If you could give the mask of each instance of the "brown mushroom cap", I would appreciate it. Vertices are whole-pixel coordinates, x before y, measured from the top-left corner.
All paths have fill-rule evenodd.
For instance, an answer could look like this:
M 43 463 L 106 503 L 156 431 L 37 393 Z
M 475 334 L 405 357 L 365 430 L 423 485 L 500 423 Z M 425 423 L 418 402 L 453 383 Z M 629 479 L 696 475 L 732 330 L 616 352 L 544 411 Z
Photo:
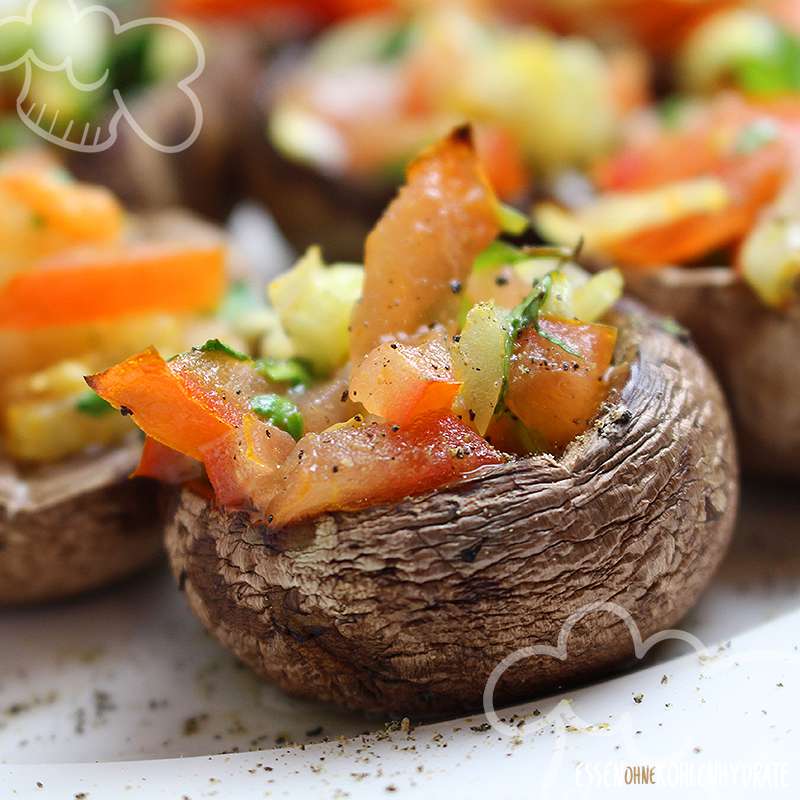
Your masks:
M 795 479 L 800 478 L 800 362 L 797 355 L 800 344 L 800 303 L 796 303 L 787 311 L 774 310 L 761 303 L 754 292 L 728 267 L 682 269 L 677 266 L 644 271 L 628 271 L 625 282 L 630 291 L 656 310 L 673 317 L 689 330 L 698 347 L 711 363 L 730 402 L 743 468 L 750 472 Z
M 0 605 L 32 603 L 67 597 L 108 584 L 151 563 L 161 551 L 161 539 L 158 522 L 157 485 L 151 481 L 126 479 L 137 463 L 141 446 L 137 437 L 130 443 L 98 455 L 74 457 L 51 466 L 36 468 L 23 476 L 8 462 L 0 463 Z
M 271 529 L 255 513 L 227 511 L 184 489 L 168 514 L 167 545 L 173 569 L 196 614 L 219 640 L 260 675 L 292 693 L 370 712 L 421 714 L 461 711 L 479 706 L 487 678 L 498 663 L 518 648 L 539 643 L 555 645 L 565 619 L 589 603 L 613 600 L 629 611 L 645 636 L 674 624 L 694 603 L 722 557 L 732 531 L 737 503 L 737 463 L 729 419 L 717 384 L 699 355 L 638 308 L 626 303 L 617 356 L 625 383 L 589 432 L 571 444 L 560 460 L 546 454 L 484 469 L 460 483 L 392 505 L 326 515 L 282 530 Z M 545 657 L 527 659 L 508 671 L 497 686 L 495 701 L 510 702 L 615 668 L 632 656 L 631 634 L 619 618 L 608 614 L 590 617 L 573 628 L 566 661 Z

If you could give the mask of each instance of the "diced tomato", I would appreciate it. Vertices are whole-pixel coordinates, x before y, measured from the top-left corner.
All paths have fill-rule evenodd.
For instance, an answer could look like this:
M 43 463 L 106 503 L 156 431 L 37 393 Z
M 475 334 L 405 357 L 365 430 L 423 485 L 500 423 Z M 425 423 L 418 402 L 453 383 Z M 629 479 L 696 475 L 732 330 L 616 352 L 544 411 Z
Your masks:
M 389 0 L 165 0 L 158 5 L 162 13 L 169 15 L 188 15 L 198 17 L 252 18 L 264 14 L 277 12 L 301 14 L 319 22 L 325 23 L 352 16 L 384 10 L 391 7 Z
M 600 188 L 609 191 L 623 191 L 653 188 L 666 183 L 713 173 L 719 165 L 719 142 L 708 135 L 707 129 L 683 132 L 666 136 L 645 144 L 624 149 L 617 154 L 597 164 L 593 172 L 593 177 Z
M 508 386 L 505 398 L 507 406 L 524 424 L 535 439 L 540 439 L 547 451 L 559 452 L 573 439 L 587 429 L 607 394 L 607 386 L 604 377 L 612 361 L 617 335 L 616 328 L 596 323 L 585 323 L 542 315 L 538 324 L 542 333 L 557 340 L 579 355 L 574 355 L 536 331 L 533 325 L 525 328 L 516 341 L 509 369 Z
M 645 230 L 635 235 L 603 246 L 607 255 L 620 263 L 633 266 L 651 266 L 655 264 L 687 262 L 741 240 L 751 228 L 762 209 L 775 198 L 786 178 L 789 165 L 786 148 L 781 141 L 761 146 L 755 153 L 730 162 L 719 169 L 718 173 L 727 185 L 732 201 L 729 207 L 717 212 L 691 215 L 659 228 Z
M 86 379 L 90 387 L 113 406 L 133 415 L 134 422 L 149 436 L 165 446 L 198 460 L 202 460 L 204 446 L 230 433 L 235 424 L 231 420 L 237 418 L 232 414 L 220 415 L 220 405 L 197 391 L 190 393 L 180 375 L 176 374 L 153 347 L 131 357 L 107 370 Z
M 611 97 L 615 107 L 619 112 L 628 113 L 646 104 L 648 100 L 649 66 L 647 58 L 637 49 L 628 48 L 613 51 L 608 54 L 608 65 Z
M 146 437 L 138 466 L 131 476 L 152 478 L 165 483 L 178 485 L 200 477 L 201 471 L 199 462 L 162 444 L 151 437 Z
M 532 190 L 530 171 L 527 166 L 518 140 L 505 130 L 494 126 L 481 125 L 476 127 L 476 149 L 493 189 L 500 198 L 510 200 L 520 197 L 523 193 Z
M 23 329 L 91 322 L 159 311 L 180 313 L 212 309 L 220 301 L 225 285 L 225 251 L 222 245 L 166 244 L 130 244 L 123 249 L 103 250 L 46 259 L 34 267 L 14 275 L 0 287 L 0 327 Z
M 222 352 L 207 351 L 195 348 L 169 361 L 169 370 L 179 377 L 187 393 L 201 404 L 234 427 L 241 427 L 243 415 L 248 411 L 250 399 L 256 395 L 276 392 L 276 385 L 262 377 L 257 373 L 251 360 L 234 358 Z
M 534 438 L 517 417 L 506 410 L 504 413 L 496 415 L 491 421 L 485 436 L 488 442 L 494 447 L 501 451 L 523 457 L 532 453 L 540 451 L 543 447 L 542 443 Z
M 265 508 L 279 488 L 279 468 L 294 448 L 295 441 L 289 434 L 258 418 L 252 412 L 244 415 L 242 428 L 232 430 L 223 436 L 202 447 L 203 461 L 207 475 L 214 489 L 216 501 L 222 506 L 231 507 L 247 505 Z
M 427 412 L 437 409 L 449 409 L 461 385 L 453 376 L 451 356 L 446 341 L 439 335 L 433 335 L 418 345 L 413 345 L 396 342 L 382 344 L 370 352 L 353 370 L 350 385 L 350 396 L 353 401 L 361 403 L 367 411 L 391 422 L 405 423 Z
M 364 410 L 361 406 L 351 400 L 349 392 L 349 366 L 342 370 L 330 381 L 313 386 L 301 392 L 292 392 L 290 397 L 303 415 L 305 433 L 319 433 L 333 425 L 344 422 Z
M 385 337 L 414 332 L 435 322 L 452 329 L 458 317 L 460 298 L 453 288 L 465 284 L 476 257 L 499 233 L 496 200 L 478 160 L 467 129 L 460 129 L 418 157 L 409 168 L 406 182 L 367 239 L 365 254 L 365 279 L 362 299 L 352 314 L 351 359 L 356 364 Z
M 482 301 L 491 301 L 501 307 L 510 309 L 524 300 L 530 292 L 532 287 L 531 281 L 525 279 L 510 264 L 496 267 L 488 267 L 474 270 L 470 276 L 466 288 L 466 296 L 471 305 Z
M 269 508 L 274 526 L 281 526 L 328 511 L 355 509 L 378 503 L 393 502 L 438 488 L 484 465 L 501 463 L 506 459 L 482 438 L 468 428 L 449 411 L 433 411 L 404 426 L 393 426 L 388 423 L 370 422 L 351 422 L 317 435 L 308 435 L 300 441 L 286 462 L 281 490 Z
M 792 118 L 792 104 L 783 109 L 778 102 L 756 104 L 735 95 L 725 95 L 693 115 L 685 124 L 673 129 L 655 121 L 617 153 L 599 162 L 593 170 L 594 180 L 603 191 L 625 191 L 653 188 L 668 183 L 701 176 L 723 175 L 731 171 L 735 173 L 742 164 L 758 153 L 736 153 L 736 142 L 742 131 L 750 125 L 767 117 L 779 125 L 781 120 L 790 122 Z

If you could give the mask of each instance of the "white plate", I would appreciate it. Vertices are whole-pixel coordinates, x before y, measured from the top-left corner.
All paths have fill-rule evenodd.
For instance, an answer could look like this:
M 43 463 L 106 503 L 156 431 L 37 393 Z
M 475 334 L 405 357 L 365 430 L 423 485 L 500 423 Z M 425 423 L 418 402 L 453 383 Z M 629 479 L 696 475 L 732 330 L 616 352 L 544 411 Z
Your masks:
M 796 797 L 800 787 L 800 726 L 793 716 L 800 707 L 800 500 L 762 488 L 748 493 L 734 548 L 709 593 L 681 626 L 711 646 L 703 657 L 678 642 L 660 645 L 633 673 L 502 713 L 529 717 L 514 739 L 485 728 L 483 716 L 385 733 L 382 724 L 313 704 L 295 701 L 254 679 L 203 633 L 163 568 L 119 588 L 69 604 L 0 614 L 0 762 L 0 796 L 55 798 L 157 798 L 327 796 L 369 797 L 379 793 L 440 797 L 445 788 L 468 797 L 532 797 L 569 790 L 569 797 L 627 790 L 669 795 L 753 796 L 760 789 Z M 625 767 L 655 767 L 655 786 L 627 786 Z

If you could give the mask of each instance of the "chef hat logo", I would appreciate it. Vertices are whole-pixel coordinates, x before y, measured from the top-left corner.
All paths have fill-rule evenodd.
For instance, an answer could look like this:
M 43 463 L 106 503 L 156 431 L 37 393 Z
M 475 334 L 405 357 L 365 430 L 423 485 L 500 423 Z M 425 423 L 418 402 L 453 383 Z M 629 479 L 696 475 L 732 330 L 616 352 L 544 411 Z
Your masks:
M 24 76 L 16 104 L 19 118 L 29 130 L 50 143 L 74 151 L 94 154 L 109 149 L 117 140 L 120 124 L 127 123 L 134 133 L 153 149 L 163 153 L 177 153 L 188 149 L 199 136 L 203 123 L 203 111 L 199 100 L 191 85 L 205 70 L 205 53 L 199 38 L 189 27 L 178 21 L 161 17 L 147 17 L 123 23 L 113 11 L 101 4 L 79 8 L 73 0 L 30 0 L 24 14 L 0 17 L 0 42 L 35 42 L 22 53 L 14 53 L 13 59 L 0 57 L 0 72 L 24 68 Z M 185 40 L 183 49 L 195 51 L 191 72 L 175 83 L 175 88 L 191 106 L 194 118 L 192 129 L 180 142 L 165 143 L 154 138 L 135 117 L 123 90 L 111 84 L 113 78 L 108 68 L 86 51 L 94 40 L 92 32 L 101 31 L 118 38 L 160 29 L 171 29 Z M 36 81 L 47 77 L 63 76 L 75 92 L 88 98 L 99 91 L 112 97 L 115 107 L 110 117 L 100 122 L 77 119 L 57 101 L 46 102 L 36 98 Z M 46 14 L 57 35 L 47 35 L 44 42 L 31 34 Z
M 539 644 L 519 649 L 509 654 L 494 668 L 485 685 L 483 697 L 484 713 L 489 724 L 502 735 L 516 738 L 521 732 L 499 718 L 494 707 L 494 693 L 497 685 L 507 670 L 522 661 L 529 659 L 553 658 L 564 662 L 569 659 L 569 638 L 575 626 L 588 616 L 602 613 L 616 615 L 629 631 L 635 657 L 641 661 L 655 645 L 668 640 L 675 640 L 685 643 L 701 657 L 707 654 L 707 649 L 699 638 L 688 632 L 677 629 L 666 629 L 653 634 L 644 640 L 638 626 L 630 613 L 621 605 L 611 602 L 598 602 L 584 605 L 565 620 L 559 632 L 558 640 L 555 645 Z M 539 727 L 548 724 L 557 717 L 563 716 L 562 701 L 550 715 L 540 721 Z M 532 733 L 535 726 L 527 726 L 526 733 Z M 581 723 L 583 728 L 590 729 L 590 725 Z

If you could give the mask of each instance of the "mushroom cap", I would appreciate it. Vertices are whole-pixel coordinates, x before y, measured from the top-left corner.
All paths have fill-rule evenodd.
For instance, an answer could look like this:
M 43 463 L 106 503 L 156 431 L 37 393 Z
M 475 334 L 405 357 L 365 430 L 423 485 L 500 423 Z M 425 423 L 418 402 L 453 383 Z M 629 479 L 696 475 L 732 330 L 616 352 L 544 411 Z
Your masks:
M 22 475 L 10 462 L 0 462 L 0 606 L 33 603 L 64 598 L 103 586 L 138 570 L 155 560 L 162 550 L 156 483 L 148 480 L 128 480 L 128 476 L 136 465 L 141 447 L 137 436 L 130 443 L 98 454 L 78 456 L 52 465 L 34 468 Z
M 500 661 L 519 648 L 537 644 L 555 645 L 565 620 L 588 604 L 612 600 L 628 611 L 644 637 L 674 624 L 694 603 L 720 561 L 732 532 L 738 499 L 736 454 L 728 414 L 714 377 L 693 348 L 668 332 L 660 321 L 627 302 L 620 310 L 619 387 L 590 430 L 571 444 L 560 458 L 538 455 L 481 470 L 453 485 L 391 505 L 328 514 L 281 530 L 271 529 L 256 512 L 224 510 L 187 489 L 176 495 L 167 516 L 167 547 L 172 567 L 196 614 L 221 643 L 260 675 L 293 694 L 368 712 L 423 715 L 470 710 L 480 706 L 486 680 Z M 604 613 L 587 616 L 572 629 L 565 661 L 542 655 L 524 659 L 505 673 L 494 691 L 496 704 L 512 702 L 617 668 L 633 657 L 632 636 L 620 616 Z
M 800 303 L 796 302 L 786 311 L 772 309 L 763 304 L 749 287 L 728 267 L 694 268 L 665 267 L 646 271 L 627 271 L 626 282 L 628 289 L 657 311 L 672 316 L 689 330 L 698 347 L 713 367 L 729 401 L 736 431 L 743 469 L 747 472 L 790 479 L 800 478 L 800 364 L 797 353 L 800 342 Z

